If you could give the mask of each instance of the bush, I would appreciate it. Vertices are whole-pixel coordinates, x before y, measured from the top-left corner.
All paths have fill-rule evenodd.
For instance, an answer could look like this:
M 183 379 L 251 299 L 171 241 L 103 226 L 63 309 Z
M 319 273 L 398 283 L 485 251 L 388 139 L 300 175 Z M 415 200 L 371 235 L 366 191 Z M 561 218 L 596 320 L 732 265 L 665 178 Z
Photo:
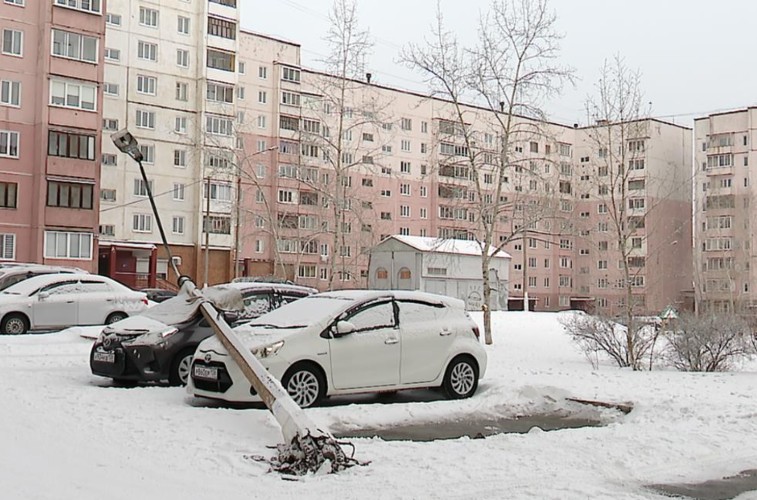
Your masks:
M 664 334 L 668 342 L 666 357 L 675 368 L 682 371 L 696 371 L 707 372 L 726 371 L 732 368 L 733 362 L 753 353 L 755 346 L 749 325 L 741 318 L 733 314 L 707 315 L 696 316 L 688 314 L 680 316 L 673 328 Z

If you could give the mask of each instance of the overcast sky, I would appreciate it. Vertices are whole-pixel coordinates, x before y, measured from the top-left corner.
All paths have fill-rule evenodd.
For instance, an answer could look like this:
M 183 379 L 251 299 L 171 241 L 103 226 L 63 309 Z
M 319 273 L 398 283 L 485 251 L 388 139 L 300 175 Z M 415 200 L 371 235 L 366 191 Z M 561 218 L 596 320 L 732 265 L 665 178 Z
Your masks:
M 621 53 L 628 66 L 641 70 L 646 99 L 651 102 L 653 116 L 691 126 L 693 118 L 713 112 L 757 104 L 757 37 L 754 24 L 757 17 L 757 2 L 750 0 L 564 0 L 551 0 L 551 8 L 557 12 L 557 27 L 565 36 L 562 45 L 563 63 L 576 69 L 577 83 L 564 89 L 560 98 L 548 103 L 546 107 L 551 119 L 564 123 L 585 122 L 584 103 L 588 94 L 593 92 L 599 69 L 605 59 Z M 360 24 L 369 30 L 374 40 L 373 54 L 368 65 L 376 82 L 412 90 L 423 90 L 420 76 L 397 63 L 398 51 L 409 42 L 422 42 L 434 19 L 436 0 L 358 0 Z M 328 28 L 328 14 L 333 0 L 240 0 L 242 28 L 283 38 L 302 45 L 302 66 L 320 69 L 319 61 L 326 50 L 323 37 Z M 474 42 L 479 14 L 489 6 L 491 0 L 441 0 L 443 12 L 450 26 L 462 41 Z

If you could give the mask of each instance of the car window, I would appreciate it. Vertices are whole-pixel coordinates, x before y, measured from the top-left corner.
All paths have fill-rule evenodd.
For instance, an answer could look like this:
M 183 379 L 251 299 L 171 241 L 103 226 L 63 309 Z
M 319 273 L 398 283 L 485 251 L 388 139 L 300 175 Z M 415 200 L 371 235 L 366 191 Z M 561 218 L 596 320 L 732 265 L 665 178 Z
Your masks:
M 4 279 L 0 285 L 0 290 L 4 289 L 10 286 L 30 277 L 26 272 L 22 274 L 10 275 Z
M 81 292 L 86 293 L 109 292 L 110 288 L 107 283 L 96 281 L 81 281 Z
M 442 305 L 413 301 L 398 301 L 400 324 L 404 326 L 409 324 L 434 322 L 448 315 L 448 309 Z
M 307 296 L 309 294 L 292 292 L 288 292 L 280 295 L 280 301 L 281 305 L 284 305 L 302 298 Z
M 356 332 L 372 330 L 380 328 L 393 328 L 396 324 L 393 306 L 391 301 L 370 304 L 348 315 L 345 319 L 354 325 Z
M 57 294 L 78 293 L 78 281 L 61 281 L 63 282 L 58 282 L 47 285 L 41 288 L 38 292 L 46 292 L 52 295 Z
M 270 294 L 266 293 L 252 293 L 243 297 L 244 306 L 244 310 L 242 314 L 242 318 L 254 318 L 266 313 L 270 310 Z

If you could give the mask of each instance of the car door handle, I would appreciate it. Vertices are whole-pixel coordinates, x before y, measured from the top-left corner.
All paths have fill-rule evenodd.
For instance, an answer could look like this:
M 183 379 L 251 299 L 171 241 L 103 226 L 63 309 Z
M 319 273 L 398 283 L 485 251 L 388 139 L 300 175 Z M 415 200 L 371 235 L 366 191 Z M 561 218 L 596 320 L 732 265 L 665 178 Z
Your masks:
M 397 344 L 399 341 L 399 339 L 395 338 L 388 338 L 390 339 L 386 339 L 384 343 L 388 345 L 390 345 Z
M 67 303 L 71 304 L 69 303 L 73 303 L 76 301 L 72 300 L 67 301 L 65 302 Z
M 439 334 L 441 336 L 447 336 L 453 333 L 449 330 L 445 328 L 444 329 L 443 328 Z

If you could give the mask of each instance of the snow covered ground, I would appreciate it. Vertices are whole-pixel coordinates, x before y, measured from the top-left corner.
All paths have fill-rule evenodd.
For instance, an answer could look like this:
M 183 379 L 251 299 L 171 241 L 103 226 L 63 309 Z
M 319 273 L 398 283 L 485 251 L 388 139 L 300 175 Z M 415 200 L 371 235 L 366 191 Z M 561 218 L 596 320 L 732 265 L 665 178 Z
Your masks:
M 627 417 L 605 409 L 600 413 L 607 426 L 567 430 L 500 435 L 484 439 L 411 442 L 354 439 L 358 459 L 372 462 L 336 475 L 307 477 L 287 482 L 244 456 L 272 454 L 266 447 L 282 440 L 276 422 L 264 409 L 233 409 L 195 403 L 181 388 L 159 387 L 119 388 L 89 373 L 88 354 L 91 341 L 81 337 L 77 328 L 54 334 L 0 337 L 0 499 L 107 499 L 396 498 L 509 498 L 558 499 L 615 498 L 643 499 L 662 498 L 644 487 L 647 483 L 688 482 L 718 478 L 757 466 L 757 364 L 746 365 L 739 373 L 707 374 L 658 371 L 635 373 L 604 364 L 596 371 L 572 345 L 553 313 L 494 313 L 494 345 L 488 347 L 489 370 L 474 398 L 463 401 L 412 401 L 389 404 L 358 398 L 306 411 L 318 425 L 347 428 L 391 426 L 410 421 L 433 423 L 466 418 L 473 414 L 512 416 L 534 414 L 566 406 L 563 397 L 633 402 L 635 409 Z

